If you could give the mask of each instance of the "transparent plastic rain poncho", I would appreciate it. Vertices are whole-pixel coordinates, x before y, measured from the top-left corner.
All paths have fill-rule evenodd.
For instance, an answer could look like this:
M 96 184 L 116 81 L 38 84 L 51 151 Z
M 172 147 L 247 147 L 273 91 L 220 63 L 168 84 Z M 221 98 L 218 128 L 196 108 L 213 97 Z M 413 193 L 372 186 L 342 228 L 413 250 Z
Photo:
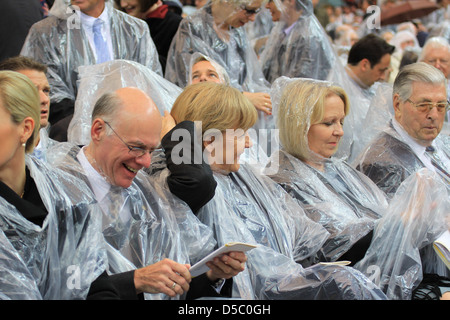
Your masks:
M 165 78 L 183 88 L 188 84 L 189 68 L 192 55 L 196 52 L 202 53 L 215 61 L 225 69 L 229 76 L 231 85 L 241 91 L 256 92 L 268 92 L 270 86 L 264 77 L 258 59 L 247 37 L 245 27 L 233 28 L 223 32 L 224 36 L 218 34 L 216 30 L 219 30 L 220 26 L 216 25 L 212 13 L 212 5 L 221 6 L 218 10 L 221 14 L 230 16 L 242 13 L 241 5 L 250 4 L 251 0 L 231 0 L 227 1 L 213 0 L 205 5 L 195 13 L 183 19 L 169 49 L 168 58 L 165 74 Z
M 68 129 L 68 141 L 80 145 L 87 145 L 90 140 L 91 119 L 93 107 L 98 99 L 104 94 L 125 87 L 136 87 L 142 90 L 152 98 L 161 114 L 164 115 L 164 111 L 170 111 L 173 103 L 180 93 L 182 89 L 168 81 L 158 74 L 146 67 L 136 62 L 125 60 L 116 60 L 90 66 L 79 67 L 79 86 L 78 95 L 75 104 L 75 108 L 74 115 Z
M 355 136 L 352 143 L 351 154 L 348 160 L 349 163 L 354 164 L 357 159 L 359 154 L 363 151 L 376 136 L 385 129 L 394 114 L 392 95 L 393 88 L 391 83 L 382 82 L 377 84 L 374 96 L 371 100 L 365 117 L 358 126 L 359 133 Z M 344 121 L 344 133 L 347 128 Z M 350 114 L 352 111 L 352 106 L 350 106 Z
M 71 176 L 54 168 L 50 168 L 47 164 L 26 155 L 26 165 L 35 182 L 41 198 L 48 212 L 42 227 L 38 226 L 24 218 L 20 212 L 0 196 L 0 243 L 0 299 L 27 300 L 54 299 L 58 300 L 85 299 L 91 284 L 106 268 L 107 264 L 106 251 L 100 230 L 101 226 L 101 217 L 99 209 L 86 184 Z
M 245 27 L 249 40 L 258 56 L 259 56 L 264 48 L 269 35 L 274 25 L 270 11 L 266 8 L 262 7 L 260 12 L 256 16 L 254 22 L 245 24 Z
M 306 214 L 312 219 L 322 224 L 331 234 L 322 250 L 328 261 L 335 261 L 359 239 L 373 229 L 373 234 L 371 244 L 364 258 L 356 263 L 355 268 L 362 272 L 380 286 L 390 299 L 410 299 L 412 291 L 422 278 L 422 262 L 432 270 L 437 269 L 442 271 L 442 262 L 436 261 L 435 255 L 422 257 L 418 252 L 445 230 L 445 216 L 449 214 L 448 198 L 441 202 L 433 212 L 431 207 L 424 206 L 424 198 L 430 203 L 439 201 L 442 194 L 446 195 L 445 187 L 437 175 L 426 171 L 412 177 L 402 185 L 402 189 L 389 204 L 386 196 L 369 178 L 354 169 L 341 159 L 331 158 L 326 159 L 311 152 L 311 161 L 323 164 L 323 172 L 316 169 L 282 150 L 271 156 L 270 166 L 280 168 L 277 174 L 271 174 L 271 178 L 281 185 L 294 198 L 303 204 Z M 286 85 L 291 83 L 299 85 L 306 82 L 319 86 L 329 87 L 331 83 L 308 79 L 294 79 L 280 78 L 273 86 L 272 94 L 275 110 L 299 119 L 299 125 L 310 118 L 318 97 L 311 97 L 300 105 L 291 105 L 286 109 L 279 106 L 281 94 Z M 305 140 L 311 124 L 307 125 L 303 133 Z M 416 215 L 429 220 L 414 219 Z M 433 189 L 429 194 L 425 192 L 428 188 Z M 420 215 L 414 210 L 424 210 Z
M 311 158 L 324 166 L 321 171 L 291 155 L 282 148 L 280 151 L 272 155 L 269 164 L 270 168 L 278 168 L 278 172 L 269 174 L 271 178 L 284 188 L 291 196 L 302 204 L 308 217 L 324 226 L 331 235 L 321 250 L 324 261 L 336 261 L 358 241 L 372 230 L 376 221 L 383 215 L 387 207 L 387 202 L 385 196 L 372 181 L 340 159 L 332 158 L 326 159 L 310 150 Z M 283 112 L 287 117 L 298 119 L 299 134 L 304 140 L 304 146 L 308 145 L 307 133 L 311 125 L 310 120 L 315 106 L 318 101 L 319 96 L 310 96 L 306 102 L 300 100 L 298 105 L 285 106 L 280 110 L 280 103 L 281 97 L 287 85 L 300 85 L 304 83 L 327 88 L 331 86 L 331 83 L 317 80 L 281 77 L 273 84 L 271 94 L 278 128 L 282 129 L 283 123 L 279 123 L 278 112 Z M 306 132 L 300 132 L 302 127 Z M 302 125 L 306 121 L 306 126 Z
M 336 265 L 316 265 L 305 268 L 297 262 L 315 254 L 329 235 L 320 225 L 306 218 L 302 209 L 286 192 L 267 177 L 261 175 L 247 164 L 242 164 L 238 172 L 225 175 L 218 172 L 213 173 L 218 184 L 214 198 L 199 211 L 199 219 L 213 229 L 219 246 L 231 242 L 242 242 L 258 245 L 254 249 L 246 253 L 248 258 L 245 270 L 233 278 L 233 298 L 254 299 L 385 299 L 384 294 L 358 271 L 348 267 Z
M 375 82 L 372 86 L 368 87 L 361 83 L 359 83 L 355 80 L 356 76 L 355 74 L 351 78 L 347 72 L 352 73 L 352 71 L 348 68 L 339 63 L 336 63 L 327 80 L 343 88 L 347 94 L 350 101 L 350 110 L 348 115 L 346 116 L 344 124 L 344 135 L 341 140 L 339 149 L 335 156 L 346 160 L 350 163 L 354 160 L 355 154 L 353 150 L 354 146 L 363 143 L 359 140 L 363 137 L 360 133 L 366 128 L 363 125 L 365 120 L 371 103 L 378 98 L 376 94 L 379 86 L 381 82 Z
M 108 269 L 109 274 L 115 274 L 132 270 L 152 264 L 167 258 L 183 264 L 193 264 L 211 252 L 216 243 L 212 235 L 212 231 L 198 220 L 186 204 L 170 193 L 166 180 L 169 173 L 167 168 L 154 176 L 150 176 L 140 170 L 129 189 L 112 186 L 103 200 L 98 201 L 103 213 L 103 235 L 107 243 L 109 264 Z M 90 185 L 90 180 L 76 157 L 81 148 L 69 143 L 62 143 L 51 150 L 52 157 L 48 160 L 54 165 L 68 171 Z M 170 299 L 164 294 L 145 294 L 145 299 Z
M 407 300 L 411 299 L 412 292 L 421 281 L 424 273 L 436 274 L 450 279 L 450 271 L 434 251 L 432 244 L 442 233 L 449 230 L 450 204 L 446 186 L 436 174 L 427 168 L 423 168 L 410 175 L 401 185 L 391 201 L 386 214 L 377 224 L 371 244 L 364 258 L 354 266 L 363 273 L 370 274 L 370 278 L 383 290 L 390 299 L 398 299 Z
M 48 126 L 39 130 L 39 142 L 37 146 L 33 149 L 32 155 L 42 161 L 46 161 L 46 155 L 47 149 L 59 142 L 55 140 L 54 140 L 49 137 L 49 131 L 50 123 Z
M 77 93 L 78 67 L 96 64 L 96 59 L 80 20 L 79 11 L 69 7 L 70 0 L 56 0 L 50 11 L 50 16 L 32 26 L 22 48 L 21 55 L 28 56 L 48 66 L 47 75 L 51 89 L 50 97 L 52 102 L 58 102 L 64 99 L 75 101 Z M 113 52 L 114 59 L 122 59 L 136 61 L 146 66 L 162 76 L 162 71 L 156 48 L 151 37 L 147 24 L 143 21 L 113 8 L 112 0 L 106 0 L 105 7 L 111 22 L 110 27 Z
M 319 171 L 284 151 L 279 151 L 277 155 L 272 155 L 272 159 L 278 158 L 278 163 L 270 162 L 270 166 L 279 166 L 279 173 L 269 176 L 285 189 L 290 195 L 301 203 L 308 217 L 324 226 L 330 234 L 329 238 L 321 249 L 324 261 L 336 261 L 356 243 L 373 229 L 376 221 L 380 218 L 387 208 L 387 202 L 384 195 L 372 181 L 340 159 L 324 160 L 324 172 Z
M 391 119 L 384 129 L 380 131 L 356 159 L 354 163 L 355 167 L 373 180 L 381 190 L 385 192 L 388 198 L 392 198 L 400 184 L 409 176 L 413 173 L 426 166 L 415 154 L 411 148 L 406 144 L 400 134 L 394 128 Z M 450 146 L 448 136 L 440 134 L 432 143 L 439 148 L 450 159 Z
M 340 63 L 331 41 L 314 14 L 312 4 L 310 0 L 297 0 L 297 4 L 300 9 L 301 14 L 296 22 L 289 26 L 287 24 L 288 16 L 294 13 L 283 6 L 283 2 L 278 0 L 274 0 L 274 2 L 281 12 L 280 22 L 279 20 L 272 29 L 263 51 L 260 56 L 263 72 L 267 80 L 271 83 L 280 76 L 312 78 L 322 80 L 326 80 L 329 75 L 329 71 L 334 68 L 336 63 Z M 285 29 L 289 30 L 287 35 Z

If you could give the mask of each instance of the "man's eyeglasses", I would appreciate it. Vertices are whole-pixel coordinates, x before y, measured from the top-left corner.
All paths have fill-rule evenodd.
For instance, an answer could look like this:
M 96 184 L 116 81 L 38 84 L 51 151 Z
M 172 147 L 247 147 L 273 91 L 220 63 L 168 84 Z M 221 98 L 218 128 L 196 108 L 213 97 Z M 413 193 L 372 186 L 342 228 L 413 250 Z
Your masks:
M 416 109 L 420 112 L 427 112 L 431 111 L 433 107 L 437 107 L 436 108 L 439 113 L 443 113 L 447 110 L 448 110 L 449 105 L 449 101 L 443 102 L 433 103 L 429 102 L 415 103 L 409 99 L 405 99 L 407 101 L 416 107 Z
M 149 154 L 151 155 L 154 152 L 158 150 L 162 150 L 162 148 L 158 148 L 150 150 L 148 150 L 138 147 L 131 146 L 124 141 L 115 131 L 110 124 L 106 121 L 104 121 L 113 132 L 124 144 L 128 149 L 129 150 L 129 154 L 136 158 L 141 157 L 148 153 Z
M 248 16 L 250 16 L 258 13 L 259 11 L 260 13 L 261 8 L 262 7 L 260 7 L 256 9 L 250 9 L 246 8 L 246 6 L 245 5 L 241 5 L 240 8 L 246 12 L 244 13 Z

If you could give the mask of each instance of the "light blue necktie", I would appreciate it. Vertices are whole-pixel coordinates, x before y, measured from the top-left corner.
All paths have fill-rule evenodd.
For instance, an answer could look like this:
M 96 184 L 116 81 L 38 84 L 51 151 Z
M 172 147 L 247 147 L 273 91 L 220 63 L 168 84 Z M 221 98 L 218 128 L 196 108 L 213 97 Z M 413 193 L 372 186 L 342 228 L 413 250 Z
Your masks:
M 102 30 L 102 26 L 104 22 L 100 19 L 96 19 L 93 26 L 94 39 L 94 43 L 96 48 L 97 58 L 97 63 L 102 63 L 111 60 L 109 53 L 107 44 L 103 37 L 101 32 Z

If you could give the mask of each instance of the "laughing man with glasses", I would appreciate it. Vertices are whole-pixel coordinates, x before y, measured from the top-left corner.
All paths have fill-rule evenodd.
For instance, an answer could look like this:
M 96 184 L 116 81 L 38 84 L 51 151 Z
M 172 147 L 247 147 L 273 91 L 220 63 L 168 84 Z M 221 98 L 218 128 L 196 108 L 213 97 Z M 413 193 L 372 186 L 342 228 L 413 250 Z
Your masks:
M 182 172 L 171 164 L 171 157 L 166 158 L 168 173 L 151 175 L 142 171 L 151 165 L 153 153 L 162 145 L 166 154 L 174 147 L 171 143 L 173 130 L 188 130 L 195 123 L 189 122 L 177 124 L 167 114 L 162 118 L 153 100 L 141 89 L 128 87 L 104 94 L 93 107 L 90 144 L 81 148 L 74 146 L 61 162 L 55 164 L 89 184 L 103 214 L 102 232 L 108 248 L 108 268 L 111 280 L 123 299 L 149 299 L 188 298 L 230 296 L 233 276 L 243 270 L 247 256 L 241 252 L 232 252 L 207 265 L 212 269 L 193 279 L 189 271 L 191 258 L 201 259 L 214 248 L 212 233 L 194 217 L 195 208 L 200 202 L 191 202 L 185 196 L 209 201 L 214 194 L 215 186 L 207 183 L 209 174 L 214 182 L 209 166 L 205 169 L 203 164 L 194 164 L 190 171 L 180 166 Z M 175 198 L 171 182 L 180 190 L 184 190 L 184 195 Z M 202 190 L 202 180 L 210 190 Z M 183 202 L 179 198 L 185 198 L 189 205 Z M 192 171 L 195 177 L 189 176 Z

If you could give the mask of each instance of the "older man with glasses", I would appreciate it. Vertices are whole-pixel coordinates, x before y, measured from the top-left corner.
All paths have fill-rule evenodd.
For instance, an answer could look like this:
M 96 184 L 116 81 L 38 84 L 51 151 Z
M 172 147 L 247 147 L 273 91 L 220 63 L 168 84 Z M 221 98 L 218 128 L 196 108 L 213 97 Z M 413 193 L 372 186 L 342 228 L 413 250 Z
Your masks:
M 450 157 L 449 136 L 440 134 L 449 105 L 447 98 L 447 79 L 440 70 L 424 62 L 419 62 L 406 66 L 401 69 L 394 82 L 393 89 L 393 100 L 394 116 L 390 123 L 389 127 L 379 134 L 363 153 L 356 167 L 371 179 L 387 194 L 388 198 L 392 198 L 406 178 L 424 168 L 436 173 L 436 182 L 445 184 L 450 192 Z M 416 290 L 412 297 L 427 295 L 433 300 L 450 296 L 450 270 L 436 256 L 430 244 L 421 248 L 421 256 L 423 261 L 424 281 Z M 443 200 L 448 199 L 448 194 L 442 194 Z M 445 220 L 441 224 L 445 226 Z M 427 193 L 422 196 L 427 197 Z
M 214 187 L 211 193 L 198 187 L 196 196 L 188 189 L 195 189 L 196 183 L 185 173 L 184 177 L 185 195 L 190 207 L 172 194 L 173 190 L 167 185 L 173 172 L 149 175 L 141 170 L 150 167 L 153 153 L 160 147 L 162 134 L 164 148 L 169 147 L 164 138 L 176 129 L 189 129 L 185 126 L 193 122 L 176 127 L 164 134 L 172 127 L 166 117 L 164 121 L 152 99 L 140 89 L 127 87 L 100 96 L 94 107 L 92 115 L 91 140 L 89 144 L 81 148 L 70 144 L 54 148 L 52 164 L 88 182 L 103 213 L 103 224 L 102 231 L 108 251 L 109 271 L 111 279 L 120 293 L 122 299 L 133 299 L 142 298 L 151 299 L 211 297 L 231 294 L 228 280 L 243 270 L 246 257 L 243 252 L 232 252 L 207 264 L 212 269 L 192 280 L 189 270 L 189 265 L 197 261 L 213 250 L 215 242 L 210 229 L 199 222 L 192 212 L 201 203 L 197 201 L 191 202 L 187 197 L 197 197 L 209 202 L 214 193 Z
M 404 67 L 397 76 L 393 88 L 393 98 L 394 116 L 389 125 L 366 149 L 358 161 L 358 168 L 373 180 L 388 196 L 392 196 L 403 181 L 411 174 L 424 167 L 436 172 L 448 183 L 448 175 L 450 171 L 448 136 L 439 136 L 443 126 L 446 112 L 448 108 L 447 93 L 447 80 L 442 72 L 430 65 L 423 62 L 419 62 Z

